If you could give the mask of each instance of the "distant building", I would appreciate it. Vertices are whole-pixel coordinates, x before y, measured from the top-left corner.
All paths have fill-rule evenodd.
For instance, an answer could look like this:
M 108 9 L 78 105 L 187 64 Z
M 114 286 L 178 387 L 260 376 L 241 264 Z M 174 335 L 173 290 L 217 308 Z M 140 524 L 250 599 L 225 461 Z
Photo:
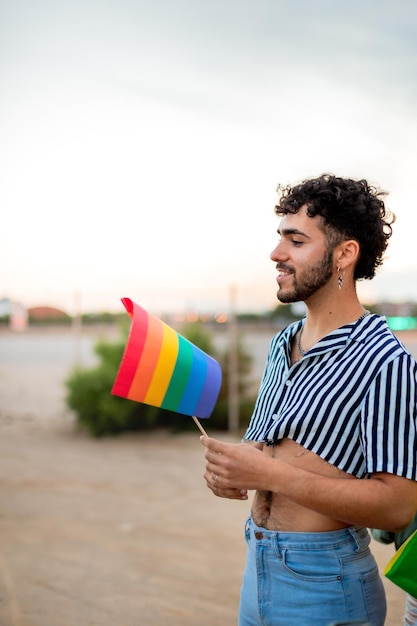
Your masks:
M 21 303 L 13 302 L 12 307 L 10 318 L 10 329 L 17 331 L 22 331 L 27 329 L 28 323 L 28 311 Z
M 28 308 L 28 313 L 30 322 L 56 322 L 69 320 L 70 316 L 65 312 L 61 310 L 54 307 L 46 306 L 39 306 L 35 307 Z
M 383 315 L 388 316 L 404 317 L 409 316 L 416 316 L 417 306 L 415 302 L 387 302 L 383 301 L 378 303 L 378 312 Z
M 0 299 L 0 317 L 7 317 L 11 315 L 12 309 L 12 301 L 8 298 L 4 298 Z
M 4 298 L 0 300 L 0 319 L 5 318 L 9 325 L 10 329 L 15 330 L 26 330 L 28 323 L 28 312 L 22 303 L 12 301 L 8 298 Z

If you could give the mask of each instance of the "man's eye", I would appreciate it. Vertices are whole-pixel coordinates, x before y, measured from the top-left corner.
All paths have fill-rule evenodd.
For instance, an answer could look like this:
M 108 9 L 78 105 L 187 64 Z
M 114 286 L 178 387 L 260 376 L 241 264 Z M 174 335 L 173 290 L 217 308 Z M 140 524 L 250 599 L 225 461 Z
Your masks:
M 301 246 L 303 242 L 298 240 L 292 240 L 292 243 L 296 246 Z

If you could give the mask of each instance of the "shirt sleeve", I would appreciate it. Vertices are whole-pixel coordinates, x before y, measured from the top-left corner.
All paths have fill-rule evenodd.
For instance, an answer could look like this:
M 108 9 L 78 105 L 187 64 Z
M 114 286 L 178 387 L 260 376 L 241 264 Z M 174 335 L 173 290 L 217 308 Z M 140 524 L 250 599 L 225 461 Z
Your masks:
M 371 385 L 365 399 L 361 415 L 361 433 L 367 473 L 385 472 L 401 476 L 413 480 L 417 480 L 417 364 L 409 354 L 405 353 L 389 362 L 382 368 Z

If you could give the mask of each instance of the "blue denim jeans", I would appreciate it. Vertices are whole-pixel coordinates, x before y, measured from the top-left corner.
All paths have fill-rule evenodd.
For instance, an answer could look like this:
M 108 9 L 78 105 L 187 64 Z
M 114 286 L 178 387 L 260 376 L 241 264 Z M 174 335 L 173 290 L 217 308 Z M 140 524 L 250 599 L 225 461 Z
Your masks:
M 270 531 L 257 526 L 250 517 L 245 524 L 245 534 L 247 545 L 247 560 L 242 583 L 238 626 L 329 626 L 336 622 L 362 621 L 377 626 L 383 626 L 386 615 L 386 597 L 375 560 L 369 549 L 370 537 L 366 528 L 351 527 L 335 531 L 319 533 L 297 533 Z

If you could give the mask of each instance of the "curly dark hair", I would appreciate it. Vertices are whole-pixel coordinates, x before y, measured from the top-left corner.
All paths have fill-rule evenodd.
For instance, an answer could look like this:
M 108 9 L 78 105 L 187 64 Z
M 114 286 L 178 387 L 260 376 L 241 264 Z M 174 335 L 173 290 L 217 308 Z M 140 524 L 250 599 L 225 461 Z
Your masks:
M 389 238 L 392 234 L 392 226 L 396 216 L 386 208 L 382 199 L 388 193 L 368 184 L 366 180 L 354 180 L 335 176 L 331 174 L 323 174 L 319 177 L 305 180 L 296 186 L 278 187 L 281 196 L 275 211 L 278 216 L 297 213 L 302 206 L 307 205 L 307 214 L 312 217 L 319 215 L 323 217 L 323 229 L 327 237 L 329 245 L 334 247 L 339 243 L 348 239 L 355 239 L 360 244 L 360 255 L 354 271 L 354 279 L 373 279 L 377 268 L 382 265 Z

